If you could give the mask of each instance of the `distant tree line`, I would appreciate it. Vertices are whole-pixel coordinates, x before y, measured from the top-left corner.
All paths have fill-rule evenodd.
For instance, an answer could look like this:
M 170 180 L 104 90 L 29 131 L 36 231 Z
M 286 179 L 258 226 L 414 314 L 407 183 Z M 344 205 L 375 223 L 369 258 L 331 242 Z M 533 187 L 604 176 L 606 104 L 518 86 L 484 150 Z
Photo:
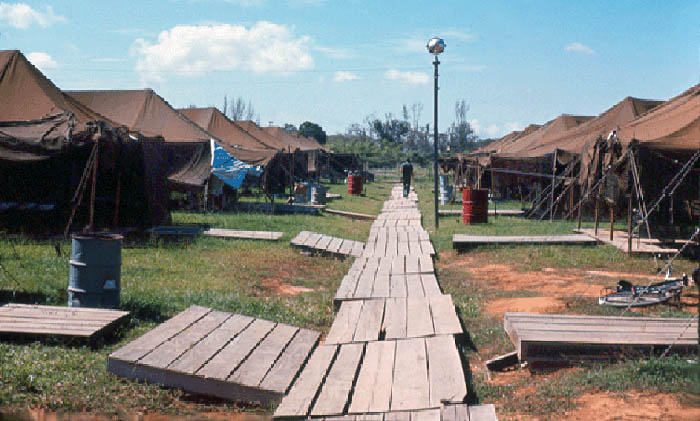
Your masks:
M 383 120 L 372 115 L 365 118 L 363 124 L 356 123 L 349 126 L 345 134 L 329 136 L 327 146 L 336 152 L 360 154 L 373 167 L 393 167 L 407 158 L 422 166 L 431 165 L 433 158 L 433 135 L 429 124 L 424 125 L 420 123 L 423 104 L 418 102 L 409 106 L 403 105 L 401 114 L 398 118 L 391 113 L 385 114 Z M 492 141 L 491 139 L 483 140 L 476 136 L 467 119 L 468 106 L 464 100 L 458 100 L 455 105 L 455 121 L 443 132 L 439 133 L 439 147 L 441 156 L 460 153 L 466 154 Z

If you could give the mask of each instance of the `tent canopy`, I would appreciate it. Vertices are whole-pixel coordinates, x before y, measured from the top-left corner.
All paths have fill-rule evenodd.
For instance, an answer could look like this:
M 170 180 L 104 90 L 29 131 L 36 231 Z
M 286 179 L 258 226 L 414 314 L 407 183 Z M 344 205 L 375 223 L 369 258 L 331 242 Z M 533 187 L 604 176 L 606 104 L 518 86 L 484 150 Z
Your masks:
M 216 108 L 211 107 L 209 108 L 189 108 L 177 110 L 189 119 L 221 141 L 217 143 L 229 154 L 247 164 L 259 166 L 265 166 L 275 157 L 277 151 L 269 147 L 239 127 Z
M 181 114 L 151 89 L 138 90 L 71 91 L 66 93 L 80 102 L 130 129 L 149 134 L 162 136 L 165 141 L 165 151 L 168 180 L 176 185 L 186 188 L 198 188 L 203 186 L 211 173 L 211 163 L 212 159 L 210 142 L 214 137 Z

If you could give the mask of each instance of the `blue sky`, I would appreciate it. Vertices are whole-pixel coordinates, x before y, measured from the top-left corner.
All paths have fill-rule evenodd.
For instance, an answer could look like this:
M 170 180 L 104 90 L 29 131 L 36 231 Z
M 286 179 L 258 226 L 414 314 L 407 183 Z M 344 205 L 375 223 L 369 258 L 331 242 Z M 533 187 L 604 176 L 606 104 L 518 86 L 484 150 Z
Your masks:
M 432 122 L 432 58 L 425 49 L 426 40 L 436 35 L 444 38 L 448 48 L 440 57 L 440 128 L 446 128 L 454 119 L 454 103 L 463 98 L 470 106 L 468 118 L 481 137 L 497 137 L 535 122 L 541 124 L 561 114 L 597 115 L 628 95 L 645 98 L 668 99 L 700 81 L 700 1 L 455 1 L 219 0 L 99 1 L 95 0 L 35 1 L 0 1 L 0 49 L 20 49 L 62 89 L 130 89 L 151 87 L 176 107 L 222 105 L 224 95 L 250 100 L 263 124 L 299 124 L 307 119 L 321 125 L 330 133 L 344 132 L 350 123 L 362 123 L 368 114 L 383 118 L 385 113 L 400 115 L 402 104 L 423 103 L 422 124 Z

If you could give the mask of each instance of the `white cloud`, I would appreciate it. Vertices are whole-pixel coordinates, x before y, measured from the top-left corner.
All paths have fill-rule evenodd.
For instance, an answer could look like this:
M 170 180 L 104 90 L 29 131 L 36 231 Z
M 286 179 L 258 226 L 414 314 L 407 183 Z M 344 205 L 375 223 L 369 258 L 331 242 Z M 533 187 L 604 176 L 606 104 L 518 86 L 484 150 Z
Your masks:
M 401 82 L 405 84 L 414 85 L 419 85 L 426 84 L 430 81 L 430 77 L 426 73 L 420 72 L 405 72 L 399 71 L 395 69 L 390 69 L 385 74 L 385 78 L 389 80 L 393 80 Z
M 263 6 L 266 2 L 266 0 L 174 0 L 172 1 L 179 2 L 196 3 L 200 3 L 210 1 L 215 1 L 227 3 L 237 6 L 242 7 L 258 7 Z
M 323 47 L 317 46 L 312 48 L 320 52 L 333 59 L 346 59 L 350 58 L 350 54 L 347 50 L 339 48 L 327 47 Z
M 105 57 L 103 58 L 94 58 L 90 60 L 91 62 L 96 63 L 122 63 L 128 61 L 124 58 L 119 58 Z
M 287 0 L 287 5 L 291 7 L 317 6 L 321 6 L 325 4 L 327 0 Z
M 454 39 L 464 41 L 472 41 L 476 39 L 476 35 L 462 32 L 455 30 L 447 31 L 440 34 L 439 36 L 444 39 L 447 45 L 449 40 Z
M 26 55 L 27 59 L 36 67 L 42 71 L 58 68 L 58 64 L 49 54 L 41 52 L 31 52 Z
M 496 124 L 483 125 L 478 119 L 473 119 L 468 121 L 473 131 L 481 138 L 499 138 L 513 131 L 522 129 L 522 124 L 515 122 L 505 122 L 502 127 Z
M 202 25 L 198 26 L 184 25 L 176 26 L 159 34 L 157 42 L 153 44 L 143 39 L 136 39 L 131 52 L 137 57 L 136 70 L 140 73 L 144 81 L 162 81 L 164 72 L 174 72 L 189 76 L 200 76 L 210 71 L 224 71 L 243 70 L 257 73 L 276 72 L 286 72 L 313 68 L 314 62 L 308 51 L 309 37 L 295 37 L 291 29 L 284 25 L 261 21 L 249 28 L 243 26 L 223 24 Z
M 51 6 L 46 6 L 44 13 L 34 9 L 28 5 L 23 3 L 10 3 L 0 2 L 0 22 L 5 21 L 12 27 L 20 29 L 27 29 L 31 26 L 36 24 L 43 28 L 45 28 L 55 23 L 61 23 L 67 21 L 65 17 L 55 14 Z
M 338 83 L 343 82 L 351 81 L 360 79 L 358 75 L 350 72 L 344 71 L 336 71 L 333 77 L 333 81 Z
M 593 49 L 581 43 L 577 42 L 573 43 L 565 46 L 564 49 L 565 51 L 569 51 L 586 54 L 594 54 L 595 52 Z

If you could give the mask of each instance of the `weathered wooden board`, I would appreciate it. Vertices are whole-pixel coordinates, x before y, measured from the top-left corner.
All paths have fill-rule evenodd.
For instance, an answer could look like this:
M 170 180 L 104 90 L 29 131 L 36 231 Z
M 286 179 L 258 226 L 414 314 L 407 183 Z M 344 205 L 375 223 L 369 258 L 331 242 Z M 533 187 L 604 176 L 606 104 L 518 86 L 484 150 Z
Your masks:
M 27 336 L 44 336 L 71 337 L 89 340 L 102 333 L 106 332 L 128 318 L 129 312 L 113 310 L 86 308 L 49 306 L 17 304 L 6 304 L 0 307 L 0 335 Z
M 336 256 L 352 256 L 357 257 L 361 255 L 364 248 L 364 243 L 325 235 L 313 232 L 306 231 L 302 231 L 290 241 L 291 246 L 316 253 L 326 254 Z
M 516 347 L 520 361 L 552 361 L 607 358 L 614 358 L 630 351 L 648 351 L 665 348 L 673 343 L 673 352 L 693 352 L 697 349 L 698 337 L 698 326 L 696 320 L 674 318 L 624 317 L 552 315 L 542 315 L 523 313 L 504 313 L 504 328 Z
M 202 234 L 208 236 L 226 238 L 250 239 L 259 240 L 278 240 L 285 234 L 282 232 L 260 231 L 250 231 L 240 230 L 224 229 L 213 228 L 202 231 Z
M 309 355 L 318 343 L 319 333 L 259 319 L 193 306 L 111 354 L 108 359 L 108 370 L 117 375 L 222 398 L 267 404 L 278 402 L 289 388 Z
M 453 248 L 462 248 L 480 245 L 505 244 L 535 244 L 580 245 L 593 245 L 598 244 L 596 240 L 584 234 L 546 235 L 522 236 L 487 236 L 459 234 L 453 234 Z
M 655 239 L 641 238 L 642 239 L 633 238 L 631 254 L 675 254 L 684 244 L 675 242 L 674 247 L 668 247 L 667 244 L 662 244 L 659 239 Z M 628 244 L 628 233 L 624 231 L 613 231 L 613 241 L 610 240 L 610 230 L 600 230 L 596 236 L 594 229 L 580 229 L 575 231 L 582 234 L 587 235 L 593 239 L 606 244 L 609 244 L 626 253 L 629 253 Z

